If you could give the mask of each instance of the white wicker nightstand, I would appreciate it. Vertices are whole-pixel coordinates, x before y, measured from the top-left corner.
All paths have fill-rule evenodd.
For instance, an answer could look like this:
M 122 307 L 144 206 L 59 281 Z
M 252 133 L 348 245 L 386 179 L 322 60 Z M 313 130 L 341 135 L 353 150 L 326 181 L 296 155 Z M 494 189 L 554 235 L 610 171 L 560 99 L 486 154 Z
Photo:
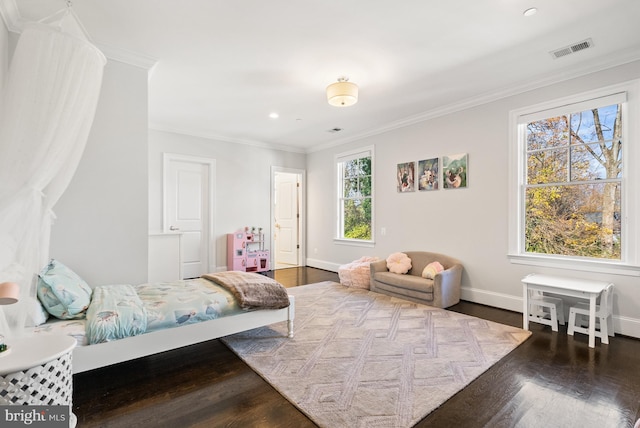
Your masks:
M 64 335 L 41 334 L 34 336 L 15 339 L 8 342 L 9 350 L 0 354 L 0 405 L 68 405 L 71 419 L 71 426 L 75 425 L 75 417 L 72 413 L 72 351 L 76 344 L 76 340 L 72 337 Z

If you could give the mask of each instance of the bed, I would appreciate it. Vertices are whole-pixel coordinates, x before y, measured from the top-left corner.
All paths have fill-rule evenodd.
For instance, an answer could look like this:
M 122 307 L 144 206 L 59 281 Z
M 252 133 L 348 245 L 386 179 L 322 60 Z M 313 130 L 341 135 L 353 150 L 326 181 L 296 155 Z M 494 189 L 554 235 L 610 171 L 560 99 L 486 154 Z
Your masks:
M 39 275 L 38 299 L 51 316 L 46 322 L 34 327 L 34 334 L 65 334 L 76 338 L 77 344 L 73 352 L 73 373 L 79 373 L 229 335 L 266 325 L 286 321 L 288 325 L 288 336 L 293 338 L 293 324 L 295 311 L 294 298 L 286 294 L 284 287 L 272 279 L 256 273 L 232 272 L 221 272 L 190 280 L 135 285 L 119 284 L 91 288 L 66 267 L 53 260 Z

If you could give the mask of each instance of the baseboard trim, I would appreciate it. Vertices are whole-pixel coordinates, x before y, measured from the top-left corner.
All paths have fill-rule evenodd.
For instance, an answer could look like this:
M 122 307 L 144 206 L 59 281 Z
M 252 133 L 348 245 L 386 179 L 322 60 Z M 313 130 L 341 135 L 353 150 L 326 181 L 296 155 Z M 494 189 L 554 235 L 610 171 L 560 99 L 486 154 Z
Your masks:
M 468 287 L 461 287 L 461 299 L 463 300 L 512 311 L 522 313 L 522 304 L 523 306 L 522 298 L 486 290 L 470 288 Z
M 522 307 L 523 303 L 521 296 L 516 296 L 468 287 L 462 287 L 461 292 L 461 299 L 467 301 L 507 310 L 522 313 L 523 309 Z M 640 338 L 640 318 L 632 318 L 614 315 L 613 320 L 615 333 L 635 338 Z M 307 266 L 334 272 L 338 272 L 340 264 L 332 263 L 316 259 L 309 258 L 305 261 Z
M 613 315 L 613 319 L 614 327 L 614 332 L 620 334 L 636 338 L 640 338 L 640 319 L 637 319 Z
M 325 270 L 338 273 L 340 264 L 332 263 L 316 259 L 308 258 L 306 260 L 306 266 Z

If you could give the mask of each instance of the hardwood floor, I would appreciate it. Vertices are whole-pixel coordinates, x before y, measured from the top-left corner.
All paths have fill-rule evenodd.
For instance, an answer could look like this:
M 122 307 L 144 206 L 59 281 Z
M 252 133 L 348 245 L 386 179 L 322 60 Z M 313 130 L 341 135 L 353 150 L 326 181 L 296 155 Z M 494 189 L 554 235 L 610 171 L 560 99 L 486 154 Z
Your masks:
M 554 334 L 549 327 L 531 323 L 533 336 L 415 426 L 420 427 L 631 427 L 640 416 L 640 340 L 617 336 L 604 346 L 597 340 L 595 349 L 588 348 L 586 335 L 566 336 L 566 329 Z M 315 427 L 314 423 L 255 373 L 217 339 L 203 343 L 74 376 L 73 410 L 78 419 L 79 427 Z M 287 287 L 329 280 L 337 281 L 337 274 L 313 268 L 292 268 L 267 273 Z M 467 302 L 462 302 L 449 309 L 509 325 L 522 326 L 521 314 Z

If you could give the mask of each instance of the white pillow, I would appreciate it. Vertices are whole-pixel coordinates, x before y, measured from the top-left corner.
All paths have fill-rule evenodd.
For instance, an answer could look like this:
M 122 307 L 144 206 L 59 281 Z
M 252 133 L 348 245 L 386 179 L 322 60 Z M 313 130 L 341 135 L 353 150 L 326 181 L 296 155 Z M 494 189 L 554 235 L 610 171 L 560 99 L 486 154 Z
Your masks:
M 386 260 L 388 270 L 393 273 L 401 274 L 405 274 L 412 268 L 411 259 L 404 253 L 399 252 L 391 254 Z

